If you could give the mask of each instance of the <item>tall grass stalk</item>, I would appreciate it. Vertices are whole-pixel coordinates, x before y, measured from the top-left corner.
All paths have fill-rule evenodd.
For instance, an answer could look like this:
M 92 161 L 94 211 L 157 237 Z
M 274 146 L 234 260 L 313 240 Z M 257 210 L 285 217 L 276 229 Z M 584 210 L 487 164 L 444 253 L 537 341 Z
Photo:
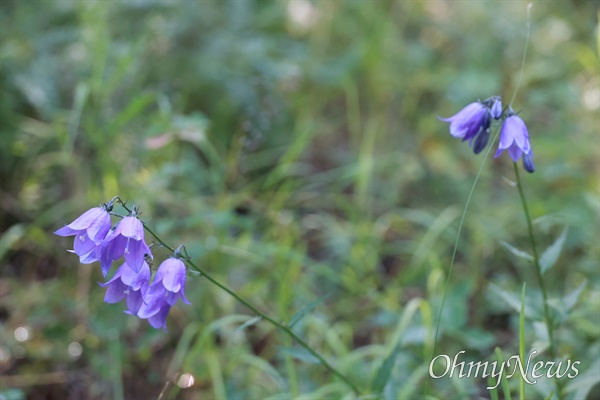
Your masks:
M 525 339 L 525 302 L 526 284 L 524 281 L 522 288 L 521 301 L 521 305 L 519 321 L 519 351 L 521 364 L 525 366 L 525 354 L 526 350 Z M 520 378 L 519 390 L 520 396 L 520 400 L 526 400 L 525 395 L 525 381 L 523 375 Z
M 533 226 L 524 192 L 517 163 L 513 163 L 514 167 L 517 185 L 523 208 L 527 224 L 529 240 L 531 245 L 535 270 L 542 294 L 543 302 L 543 311 L 544 319 L 548 333 L 550 354 L 553 359 L 556 359 L 556 346 L 554 336 L 554 329 L 549 310 L 547 292 L 542 274 L 543 274 L 540 264 L 535 237 L 533 233 Z M 555 380 L 557 388 L 557 396 L 559 400 L 561 397 L 561 387 L 559 379 L 555 376 Z

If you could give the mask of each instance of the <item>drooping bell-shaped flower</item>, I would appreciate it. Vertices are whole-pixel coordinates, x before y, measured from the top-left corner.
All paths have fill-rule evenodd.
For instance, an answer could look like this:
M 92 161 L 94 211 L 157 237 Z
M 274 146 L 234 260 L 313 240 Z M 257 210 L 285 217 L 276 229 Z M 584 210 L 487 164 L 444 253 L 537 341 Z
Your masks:
M 57 235 L 62 236 L 75 236 L 74 243 L 74 248 L 72 251 L 80 257 L 80 263 L 87 264 L 98 261 L 97 250 L 101 245 L 101 243 L 109 231 L 111 226 L 111 220 L 109 212 L 112 211 L 113 205 L 113 200 L 87 211 L 71 223 L 53 232 Z
M 148 286 L 150 279 L 150 269 L 148 264 L 144 262 L 139 272 L 133 271 L 125 261 L 119 268 L 113 277 L 107 282 L 103 284 L 99 283 L 100 286 L 107 288 L 104 300 L 107 303 L 116 303 L 126 298 L 128 313 L 136 315 L 143 302 L 143 292 Z
M 524 169 L 532 174 L 535 170 L 535 165 L 532 159 L 533 159 L 533 152 L 528 153 L 530 154 L 524 154 L 522 158 L 523 164 Z
M 134 272 L 139 272 L 144 262 L 146 253 L 152 258 L 152 254 L 144 239 L 144 228 L 142 223 L 137 217 L 137 210 L 134 208 L 129 216 L 125 217 L 118 223 L 116 227 L 107 234 L 98 252 L 102 267 L 102 272 L 106 276 L 111 266 L 112 262 L 124 256 L 126 262 Z
M 464 141 L 469 140 L 469 145 L 473 144 L 475 138 L 475 144 L 473 148 L 476 154 L 482 151 L 488 143 L 490 132 L 491 120 L 500 118 L 502 114 L 502 104 L 499 96 L 494 96 L 485 100 L 472 103 L 468 105 L 452 117 L 446 118 L 437 117 L 443 121 L 450 123 L 450 134 L 455 137 L 462 139 Z
M 504 121 L 500 133 L 499 145 L 495 157 L 500 156 L 504 150 L 507 150 L 513 162 L 517 162 L 522 156 L 525 157 L 523 161 L 525 169 L 529 172 L 533 172 L 535 168 L 532 159 L 532 154 L 527 127 L 521 118 L 515 114 L 513 110 L 509 108 L 506 119 Z
M 178 251 L 175 251 L 175 257 L 163 261 L 159 267 L 152 283 L 148 289 L 143 294 L 143 303 L 139 310 L 137 315 L 141 318 L 147 318 L 152 326 L 156 328 L 163 327 L 166 331 L 166 317 L 171 307 L 181 298 L 184 303 L 190 304 L 185 295 L 186 271 L 185 265 L 179 257 Z

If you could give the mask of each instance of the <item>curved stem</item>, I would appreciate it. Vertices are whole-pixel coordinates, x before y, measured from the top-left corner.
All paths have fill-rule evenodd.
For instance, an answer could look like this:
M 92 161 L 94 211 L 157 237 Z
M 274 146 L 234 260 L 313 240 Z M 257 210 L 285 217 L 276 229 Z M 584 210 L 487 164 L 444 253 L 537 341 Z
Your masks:
M 229 294 L 257 315 L 288 335 L 313 356 L 319 360 L 321 364 L 333 374 L 343 381 L 356 395 L 360 394 L 359 389 L 345 376 L 325 360 L 324 357 L 314 350 L 303 340 L 293 332 L 291 328 L 287 326 L 284 322 L 279 322 L 260 311 L 254 306 L 246 300 L 208 274 L 189 259 L 185 260 L 190 267 L 199 272 L 208 280 L 215 285 Z M 145 229 L 162 245 L 171 251 L 175 251 L 174 248 L 165 243 L 159 236 L 144 223 L 143 224 Z
M 533 232 L 532 221 L 529 212 L 521 181 L 517 162 L 513 163 L 515 172 L 517 185 L 521 200 L 527 223 L 529 238 L 531 244 L 535 269 L 538 281 L 541 289 L 543 300 L 543 309 L 544 319 L 548 333 L 549 339 L 549 348 L 551 357 L 555 360 L 557 355 L 556 351 L 556 347 L 554 339 L 554 331 L 547 300 L 547 293 L 542 274 L 536 242 Z M 557 397 L 561 399 L 561 385 L 559 380 L 555 376 L 555 380 L 557 388 Z

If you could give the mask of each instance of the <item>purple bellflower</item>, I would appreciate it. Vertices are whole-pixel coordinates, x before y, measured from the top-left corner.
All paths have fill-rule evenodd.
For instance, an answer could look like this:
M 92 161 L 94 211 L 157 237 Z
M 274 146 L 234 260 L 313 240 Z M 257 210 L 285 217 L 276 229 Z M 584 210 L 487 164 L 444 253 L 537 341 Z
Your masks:
M 81 264 L 89 264 L 98 261 L 97 250 L 101 245 L 101 243 L 109 231 L 111 226 L 111 220 L 109 212 L 112 211 L 113 205 L 113 200 L 87 211 L 71 223 L 53 232 L 57 235 L 62 236 L 75 236 L 73 252 L 79 256 Z
M 533 156 L 531 149 L 527 127 L 521 118 L 515 114 L 511 107 L 509 110 L 501 128 L 500 134 L 499 147 L 494 157 L 500 156 L 507 149 L 512 160 L 516 162 L 523 156 L 523 167 L 529 172 L 534 172 L 535 166 L 532 160 Z
M 469 140 L 469 145 L 473 145 L 473 141 L 475 141 L 473 149 L 476 154 L 480 153 L 485 147 L 489 141 L 490 133 L 491 120 L 501 118 L 502 114 L 502 105 L 500 96 L 494 96 L 485 100 L 472 103 L 468 105 L 452 117 L 446 118 L 437 117 L 442 121 L 450 123 L 450 134 L 455 137 L 462 139 L 464 141 Z
M 180 297 L 184 303 L 190 304 L 185 295 L 186 270 L 185 265 L 181 260 L 177 249 L 174 257 L 168 259 L 162 262 L 157 271 L 153 282 L 144 294 L 144 301 L 137 315 L 141 318 L 148 319 L 150 324 L 155 328 L 161 327 L 166 330 L 166 318 L 170 309 L 177 301 Z
M 128 310 L 127 313 L 136 315 L 143 303 L 143 293 L 148 286 L 150 279 L 150 266 L 144 261 L 139 272 L 135 272 L 127 263 L 123 263 L 112 278 L 107 282 L 103 284 L 99 283 L 101 287 L 107 287 L 107 291 L 104 300 L 107 303 L 116 303 L 126 298 L 126 302 Z
M 144 228 L 142 223 L 137 217 L 137 210 L 134 208 L 129 216 L 122 219 L 115 228 L 108 233 L 103 241 L 102 246 L 97 252 L 100 260 L 104 276 L 107 275 L 113 261 L 117 260 L 123 256 L 126 262 L 134 272 L 138 272 L 141 270 L 147 253 L 152 259 L 152 254 L 144 239 Z

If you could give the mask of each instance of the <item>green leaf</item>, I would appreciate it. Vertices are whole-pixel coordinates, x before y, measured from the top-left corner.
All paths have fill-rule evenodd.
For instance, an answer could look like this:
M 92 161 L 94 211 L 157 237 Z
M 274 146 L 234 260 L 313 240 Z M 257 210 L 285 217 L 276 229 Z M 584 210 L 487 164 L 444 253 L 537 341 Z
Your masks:
M 273 381 L 276 385 L 279 390 L 283 390 L 287 388 L 286 382 L 281 375 L 270 363 L 263 359 L 259 357 L 249 354 L 243 354 L 240 358 L 240 362 L 245 362 L 261 371 Z
M 533 261 L 533 257 L 531 255 L 524 251 L 518 249 L 513 246 L 507 242 L 503 241 L 500 241 L 500 244 L 514 255 L 521 258 L 525 259 L 529 261 Z
M 502 299 L 516 312 L 521 313 L 521 300 L 520 296 L 512 293 L 508 292 L 499 286 L 492 283 L 489 286 L 492 291 L 498 296 Z M 536 316 L 534 311 L 529 304 L 525 304 L 524 311 L 527 318 L 532 318 Z
M 566 295 L 560 299 L 549 299 L 548 304 L 559 312 L 561 321 L 565 320 L 571 310 L 576 304 L 588 281 L 583 281 L 579 286 L 570 293 Z
M 408 303 L 402 316 L 392 337 L 394 345 L 378 370 L 376 375 L 372 383 L 371 388 L 374 393 L 381 393 L 385 387 L 390 377 L 402 344 L 401 340 L 408 326 L 419 306 L 421 299 L 415 298 Z
M 577 288 L 570 293 L 563 297 L 563 301 L 565 306 L 565 311 L 568 312 L 575 306 L 583 290 L 587 284 L 587 281 L 583 281 Z
M 287 347 L 279 346 L 278 348 L 281 352 L 285 354 L 290 355 L 298 360 L 314 364 L 320 364 L 320 360 L 313 355 L 304 348 L 296 347 Z
M 253 325 L 261 320 L 262 318 L 261 316 L 257 316 L 255 317 L 250 319 L 241 325 L 232 332 L 232 335 L 236 333 L 240 332 L 252 325 Z
M 26 228 L 25 224 L 17 224 L 12 226 L 4 233 L 0 239 L 0 260 L 4 259 L 3 258 L 13 246 L 16 243 L 24 236 L 26 232 Z
M 505 379 L 506 375 L 506 371 L 497 378 L 501 380 L 501 386 L 503 391 L 504 397 L 505 400 L 512 400 L 512 398 L 508 381 L 508 379 Z M 497 359 L 499 365 L 502 365 L 504 361 L 503 358 L 501 350 L 499 347 L 495 347 L 495 352 Z
M 289 323 L 289 327 L 291 328 L 301 320 L 305 315 L 311 311 L 322 302 L 332 294 L 330 292 L 309 303 L 294 314 Z
M 521 363 L 525 366 L 525 310 L 525 303 L 526 283 L 524 282 L 522 287 L 521 302 L 521 306 L 519 320 L 519 350 Z M 520 382 L 519 388 L 520 400 L 525 400 L 525 382 L 524 378 L 520 375 Z
M 372 388 L 375 393 L 381 393 L 385 387 L 388 381 L 394 366 L 397 357 L 400 352 L 401 348 L 400 343 L 399 343 L 388 356 L 384 361 L 379 370 L 372 384 Z
M 543 273 L 550 269 L 556 262 L 561 252 L 568 232 L 568 228 L 565 228 L 561 234 L 552 245 L 547 248 L 542 255 L 540 259 L 540 266 Z
M 600 368 L 600 360 L 595 360 L 593 364 L 587 368 L 587 370 L 572 379 L 565 388 L 565 393 L 573 393 L 572 399 L 587 399 L 589 393 L 600 381 L 600 376 L 597 372 Z M 577 370 L 581 372 L 582 369 L 580 365 Z

